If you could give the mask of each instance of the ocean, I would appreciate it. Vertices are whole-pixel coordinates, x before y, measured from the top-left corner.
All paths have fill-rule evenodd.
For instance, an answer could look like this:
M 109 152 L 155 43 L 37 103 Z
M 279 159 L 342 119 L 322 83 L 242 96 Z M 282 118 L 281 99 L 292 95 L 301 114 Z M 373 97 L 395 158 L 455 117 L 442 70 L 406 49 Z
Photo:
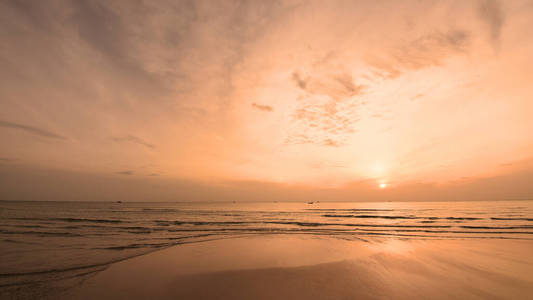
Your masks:
M 413 202 L 293 203 L 137 203 L 71 202 L 28 202 L 0 201 L 0 289 L 61 280 L 70 278 L 88 276 L 104 269 L 112 263 L 174 245 L 253 235 L 278 234 L 292 234 L 314 236 L 325 236 L 348 240 L 397 239 L 533 239 L 533 201 L 471 202 Z

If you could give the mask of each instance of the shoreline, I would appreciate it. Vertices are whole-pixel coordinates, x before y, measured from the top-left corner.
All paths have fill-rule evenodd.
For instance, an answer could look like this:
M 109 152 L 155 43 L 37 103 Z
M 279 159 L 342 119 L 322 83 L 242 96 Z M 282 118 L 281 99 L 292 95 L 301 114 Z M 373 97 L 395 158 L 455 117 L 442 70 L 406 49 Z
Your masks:
M 281 298 L 304 299 L 353 298 L 370 299 L 386 297 L 401 299 L 415 297 L 448 298 L 452 297 L 469 298 L 515 298 L 533 293 L 533 281 L 527 276 L 533 265 L 533 259 L 528 256 L 533 247 L 533 241 L 517 241 L 502 243 L 495 241 L 451 240 L 408 240 L 390 239 L 366 241 L 348 241 L 336 238 L 288 235 L 264 235 L 233 238 L 178 245 L 115 263 L 81 282 L 61 295 L 61 299 L 170 299 L 183 298 L 256 299 Z

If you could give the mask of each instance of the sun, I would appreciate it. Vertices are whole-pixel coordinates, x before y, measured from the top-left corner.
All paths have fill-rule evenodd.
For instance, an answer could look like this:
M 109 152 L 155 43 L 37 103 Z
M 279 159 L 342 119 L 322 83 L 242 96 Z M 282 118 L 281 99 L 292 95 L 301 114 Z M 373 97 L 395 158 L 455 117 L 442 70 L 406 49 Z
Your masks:
M 380 183 L 379 186 L 381 189 L 385 189 L 387 186 L 387 184 L 385 183 Z

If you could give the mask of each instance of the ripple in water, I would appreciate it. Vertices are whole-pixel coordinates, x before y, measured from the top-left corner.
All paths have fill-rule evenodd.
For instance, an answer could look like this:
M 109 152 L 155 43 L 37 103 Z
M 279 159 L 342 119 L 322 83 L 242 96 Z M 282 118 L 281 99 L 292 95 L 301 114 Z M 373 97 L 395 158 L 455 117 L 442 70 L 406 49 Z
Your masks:
M 317 203 L 312 205 L 305 203 L 121 203 L 25 202 L 4 202 L 0 203 L 0 287 L 21 285 L 31 282 L 53 280 L 79 276 L 100 270 L 111 263 L 173 245 L 244 235 L 271 234 L 300 234 L 321 236 L 326 235 L 345 239 L 363 237 L 367 238 L 458 239 L 472 238 L 509 239 L 533 239 L 533 201 L 507 202 L 439 202 L 388 203 Z

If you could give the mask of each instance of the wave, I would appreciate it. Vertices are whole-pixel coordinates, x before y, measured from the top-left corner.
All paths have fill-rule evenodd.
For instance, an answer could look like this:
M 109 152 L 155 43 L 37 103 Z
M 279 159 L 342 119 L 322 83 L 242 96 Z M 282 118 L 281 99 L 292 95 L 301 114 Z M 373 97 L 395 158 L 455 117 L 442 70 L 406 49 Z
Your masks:
M 269 224 L 284 224 L 288 225 L 309 226 L 315 227 L 316 226 L 338 226 L 361 227 L 370 227 L 377 228 L 381 227 L 404 228 L 450 228 L 450 225 L 402 225 L 380 224 L 361 224 L 339 223 L 310 223 L 306 222 L 288 221 L 284 222 L 278 221 L 272 221 L 270 222 L 263 222 Z
M 105 266 L 109 265 L 109 264 L 125 260 L 125 258 L 121 258 L 123 259 L 113 260 L 106 262 L 98 263 L 86 265 L 81 265 L 63 268 L 57 268 L 42 270 L 32 271 L 28 272 L 8 273 L 0 273 L 0 278 L 12 277 L 17 276 L 23 276 L 40 275 L 53 273 L 57 273 L 73 271 Z
M 459 227 L 467 229 L 491 229 L 489 230 L 496 229 L 509 229 L 507 230 L 516 229 L 533 229 L 533 226 L 527 226 L 529 225 L 521 226 L 468 226 L 464 225 L 466 226 L 459 226 Z
M 372 212 L 391 211 L 395 211 L 392 209 L 307 209 L 305 210 L 312 211 L 320 211 L 327 212 L 325 211 L 332 212 L 338 211 L 347 212 Z
M 171 245 L 172 243 L 165 243 L 151 244 L 145 243 L 141 244 L 139 243 L 135 243 L 137 244 L 132 244 L 121 246 L 113 246 L 101 248 L 96 248 L 98 249 L 111 250 L 124 250 L 129 249 L 148 248 L 159 248 Z
M 1 226 L 7 226 L 17 228 L 42 228 L 46 226 L 36 225 L 26 225 L 10 224 L 4 224 L 0 225 Z
M 18 231 L 0 230 L 1 235 L 2 234 L 14 234 L 29 235 L 50 236 L 63 236 L 76 237 L 80 237 L 83 236 L 78 234 L 67 232 L 54 232 L 34 231 Z
M 470 217 L 447 217 L 443 219 L 450 220 L 482 220 L 482 218 Z
M 448 220 L 455 220 L 459 221 L 468 220 L 468 221 L 475 220 L 483 220 L 483 218 L 469 217 L 419 217 L 411 215 L 407 216 L 402 216 L 380 215 L 346 215 L 328 214 L 323 215 L 323 217 L 334 218 L 366 218 L 389 219 L 414 219 L 433 220 L 437 220 L 441 219 Z
M 265 210 L 262 206 L 237 210 L 238 206 L 220 208 L 218 204 L 213 207 L 175 206 L 145 204 L 146 206 L 125 204 L 120 206 L 88 206 L 59 205 L 43 207 L 37 206 L 31 210 L 24 206 L 5 214 L 0 225 L 0 244 L 5 243 L 5 248 L 22 250 L 10 256 L 14 261 L 0 262 L 0 277 L 5 277 L 0 283 L 18 284 L 22 281 L 31 283 L 43 280 L 61 279 L 74 274 L 87 274 L 98 268 L 106 268 L 109 264 L 178 244 L 201 242 L 206 240 L 268 234 L 326 236 L 344 239 L 398 238 L 435 239 L 510 239 L 533 240 L 533 212 L 531 207 L 513 211 L 499 206 L 493 209 L 474 206 L 470 210 L 454 204 L 441 208 L 440 204 L 433 209 L 428 209 L 424 206 L 413 208 L 409 206 L 400 207 L 366 205 L 361 208 L 354 206 L 314 206 L 284 207 L 280 205 Z M 51 255 L 40 265 L 28 265 L 23 258 L 32 253 L 45 256 L 43 249 L 56 250 L 62 255 Z M 31 242 L 36 246 L 22 245 Z
M 533 218 L 507 218 L 495 217 L 491 217 L 491 220 L 510 220 L 527 221 L 533 221 Z
M 146 254 L 163 247 L 187 243 L 192 243 L 210 241 L 208 240 L 196 240 L 194 241 L 184 242 L 180 241 L 155 244 L 135 244 L 124 246 L 116 246 L 114 250 L 121 250 L 118 248 L 122 247 L 125 249 L 142 248 L 142 245 L 153 246 L 151 247 L 144 247 L 152 249 L 147 251 L 117 258 L 102 262 L 97 262 L 92 264 L 82 265 L 78 265 L 62 268 L 54 268 L 24 272 L 0 273 L 0 278 L 19 277 L 51 274 L 56 273 L 62 273 L 74 271 L 86 270 L 94 268 L 105 267 L 115 263 Z M 195 235 L 177 238 L 176 239 L 196 238 L 207 237 L 213 234 L 198 234 L 200 235 Z M 15 285 L 25 284 L 25 282 L 4 285 L 0 284 L 0 287 Z M 96 249 L 107 249 L 105 248 L 93 248 Z M 37 281 L 32 281 L 28 283 L 34 283 Z M 113 247 L 106 247 L 109 249 Z
M 2 242 L 12 243 L 21 244 L 35 245 L 39 243 L 25 242 L 27 241 L 21 241 L 9 239 L 3 239 Z
M 326 214 L 321 216 L 324 216 L 322 217 L 335 218 L 369 218 L 388 219 L 421 219 L 420 217 L 410 216 L 400 216 L 380 215 L 338 215 Z
M 363 228 L 343 229 L 327 230 L 309 229 L 305 230 L 292 228 L 285 229 L 267 228 L 228 228 L 224 229 L 199 229 L 195 230 L 189 229 L 180 229 L 174 231 L 177 232 L 205 232 L 223 234 L 301 234 L 324 235 L 330 236 L 341 235 L 373 235 L 394 236 L 417 237 L 430 238 L 434 237 L 443 238 L 463 238 L 460 236 L 451 236 L 449 235 L 464 234 L 473 238 L 489 238 L 506 239 L 505 235 L 532 235 L 533 231 L 476 231 L 454 230 L 434 230 L 422 228 L 418 229 L 395 229 L 389 228 L 381 229 L 371 228 L 367 229 Z M 449 236 L 443 236 L 447 233 Z M 424 233 L 424 235 L 419 234 Z
M 162 208 L 143 208 L 142 211 L 147 212 L 178 212 L 181 210 L 176 209 Z
M 152 228 L 140 226 L 124 226 L 122 227 L 111 227 L 114 228 L 128 230 L 152 230 Z
M 117 228 L 115 227 L 110 227 L 106 225 L 94 225 L 80 224 L 78 225 L 70 225 L 61 227 L 57 227 L 57 228 L 68 229 L 74 229 L 91 228 Z
M 95 219 L 75 218 L 53 218 L 49 220 L 51 220 L 69 222 L 84 222 L 103 223 L 123 223 L 123 221 L 122 220 L 110 219 Z
M 271 222 L 264 222 L 262 223 L 269 224 L 275 224 L 290 225 L 294 225 L 310 227 L 323 226 L 339 225 L 341 224 L 327 223 L 317 223 L 307 222 L 287 221 L 277 221 L 279 222 L 273 221 L 269 221 Z
M 433 230 L 411 229 L 392 229 L 378 230 L 374 230 L 358 229 L 362 231 L 381 232 L 413 232 L 436 233 L 451 233 L 458 234 L 456 233 L 463 234 L 533 234 L 533 232 L 531 231 L 491 231 L 489 232 L 485 231 L 481 232 L 477 231 L 470 231 L 448 230 Z
M 74 222 L 85 222 L 104 223 L 121 223 L 125 221 L 114 219 L 96 219 L 76 218 L 10 218 L 14 220 L 35 221 L 53 221 Z
M 252 223 L 253 222 L 241 221 L 163 221 L 158 220 L 154 221 L 159 225 L 161 226 L 178 225 L 194 225 L 198 226 L 205 225 L 239 225 Z

